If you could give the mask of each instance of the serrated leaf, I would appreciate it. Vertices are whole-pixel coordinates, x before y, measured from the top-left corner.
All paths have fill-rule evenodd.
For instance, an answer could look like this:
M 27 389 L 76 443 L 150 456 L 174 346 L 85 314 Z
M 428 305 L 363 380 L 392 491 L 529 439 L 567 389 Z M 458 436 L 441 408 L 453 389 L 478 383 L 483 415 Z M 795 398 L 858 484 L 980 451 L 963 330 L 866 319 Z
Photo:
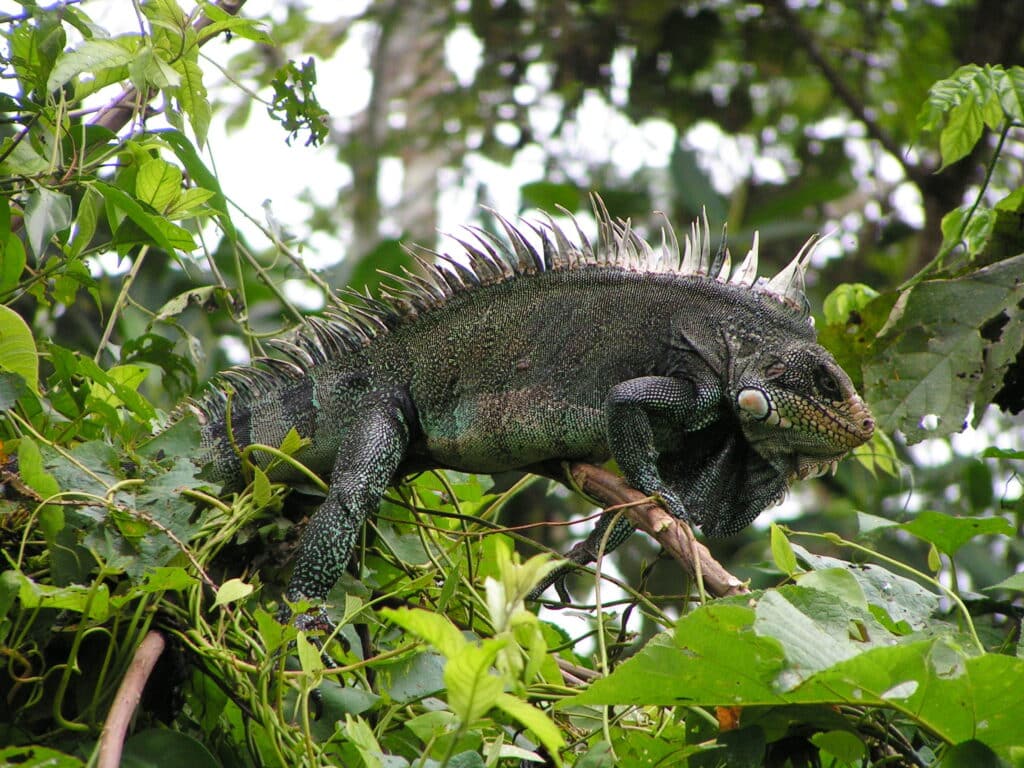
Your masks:
M 25 208 L 25 227 L 30 247 L 38 261 L 44 257 L 46 247 L 53 235 L 71 226 L 72 217 L 72 199 L 63 193 L 37 186 L 29 196 Z
M 74 49 L 63 53 L 59 56 L 47 80 L 46 91 L 55 91 L 76 76 L 84 72 L 94 73 L 101 70 L 126 64 L 132 59 L 133 53 L 112 40 L 95 38 L 83 42 Z
M 310 443 L 310 439 L 303 439 L 299 434 L 295 427 L 291 427 L 286 434 L 281 443 L 279 450 L 286 455 L 292 456 L 298 452 L 301 448 Z
M 6 306 L 0 305 L 0 369 L 20 375 L 33 394 L 39 395 L 39 359 L 33 335 L 28 326 L 18 313 Z
M 996 88 L 1001 106 L 1006 115 L 1019 122 L 1024 121 L 1024 68 L 1017 66 L 1012 66 L 996 81 Z
M 458 655 L 468 646 L 468 642 L 457 628 L 445 616 L 419 609 L 403 608 L 399 609 L 386 609 L 381 613 L 384 617 L 432 645 L 448 658 Z
M 940 135 L 940 151 L 942 159 L 942 169 L 961 159 L 971 152 L 981 136 L 984 125 L 981 108 L 975 95 L 970 94 L 949 113 L 947 123 Z

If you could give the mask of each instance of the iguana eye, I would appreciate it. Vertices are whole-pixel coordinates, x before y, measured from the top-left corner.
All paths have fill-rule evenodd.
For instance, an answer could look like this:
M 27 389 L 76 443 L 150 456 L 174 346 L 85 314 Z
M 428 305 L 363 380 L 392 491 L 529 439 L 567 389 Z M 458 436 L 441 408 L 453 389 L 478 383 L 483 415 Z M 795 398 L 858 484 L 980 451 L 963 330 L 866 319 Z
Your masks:
M 770 380 L 779 377 L 786 371 L 786 364 L 778 359 L 767 366 L 764 372 L 765 378 Z
M 833 401 L 842 399 L 839 383 L 831 372 L 825 366 L 820 366 L 815 373 L 815 383 L 820 393 L 824 396 Z

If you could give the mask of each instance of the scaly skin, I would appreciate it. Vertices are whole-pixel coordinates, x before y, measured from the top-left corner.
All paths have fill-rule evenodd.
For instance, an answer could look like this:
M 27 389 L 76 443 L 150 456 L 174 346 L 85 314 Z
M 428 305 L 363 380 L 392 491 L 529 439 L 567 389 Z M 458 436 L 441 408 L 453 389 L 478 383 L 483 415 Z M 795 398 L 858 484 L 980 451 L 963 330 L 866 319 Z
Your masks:
M 598 208 L 601 242 L 574 246 L 555 228 L 534 229 L 544 237 L 544 256 L 529 248 L 521 232 L 504 222 L 512 244 L 503 250 L 481 237 L 482 247 L 466 244 L 471 265 L 427 268 L 427 279 L 382 302 L 368 299 L 356 314 L 317 321 L 281 349 L 290 360 L 267 362 L 225 374 L 236 390 L 229 403 L 216 391 L 193 406 L 203 422 L 202 444 L 210 478 L 229 484 L 238 484 L 243 472 L 236 450 L 254 443 L 278 446 L 292 427 L 311 442 L 295 457 L 329 480 L 329 493 L 304 533 L 286 599 L 323 601 L 349 560 L 360 530 L 389 485 L 406 473 L 434 467 L 489 473 L 558 460 L 615 461 L 631 486 L 661 499 L 673 516 L 699 524 L 708 535 L 726 535 L 741 529 L 784 493 L 790 481 L 824 471 L 873 434 L 874 422 L 846 374 L 819 344 L 803 306 L 802 275 L 805 253 L 770 283 L 753 283 L 753 259 L 731 273 L 722 249 L 711 261 L 706 236 L 696 227 L 682 263 L 659 263 L 648 245 Z M 575 563 L 593 559 L 610 515 L 571 557 Z M 633 529 L 619 521 L 607 546 L 614 549 Z M 292 470 L 278 465 L 271 476 L 288 482 L 302 479 Z M 265 466 L 269 457 L 256 450 L 254 459 Z

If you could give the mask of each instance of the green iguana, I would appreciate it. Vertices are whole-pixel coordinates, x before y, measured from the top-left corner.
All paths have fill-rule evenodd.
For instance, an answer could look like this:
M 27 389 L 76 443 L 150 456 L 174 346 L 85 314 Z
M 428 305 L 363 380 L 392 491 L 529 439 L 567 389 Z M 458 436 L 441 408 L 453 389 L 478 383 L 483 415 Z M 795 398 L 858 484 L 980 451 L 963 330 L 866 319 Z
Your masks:
M 244 473 L 239 450 L 253 444 L 278 446 L 293 427 L 309 442 L 295 457 L 330 481 L 328 494 L 303 533 L 285 600 L 323 602 L 350 558 L 365 519 L 375 512 L 387 487 L 405 474 L 434 467 L 486 473 L 521 468 L 552 460 L 614 461 L 632 487 L 660 499 L 674 517 L 699 524 L 710 537 L 735 533 L 784 495 L 792 479 L 820 475 L 873 435 L 874 420 L 844 371 L 817 342 L 802 283 L 815 238 L 773 280 L 757 279 L 757 236 L 747 258 L 734 270 L 724 241 L 712 259 L 706 220 L 693 226 L 682 253 L 670 227 L 656 248 L 635 233 L 628 222 L 612 220 L 595 197 L 599 236 L 594 244 L 577 227 L 577 245 L 551 219 L 519 228 L 498 216 L 509 241 L 469 228 L 458 257 L 440 253 L 416 275 L 408 273 L 377 299 L 359 294 L 359 302 L 311 321 L 290 341 L 272 344 L 287 359 L 262 359 L 222 374 L 235 390 L 229 398 L 220 386 L 189 406 L 200 417 L 202 457 L 209 478 L 237 487 Z M 633 530 L 629 522 L 606 513 L 585 543 L 570 555 L 576 563 L 592 562 L 607 526 L 617 518 L 605 551 L 618 546 Z M 284 481 L 301 480 L 296 470 L 277 464 L 270 477 Z M 300 615 L 299 626 L 326 626 L 325 613 Z M 255 460 L 265 466 L 270 457 L 257 451 Z

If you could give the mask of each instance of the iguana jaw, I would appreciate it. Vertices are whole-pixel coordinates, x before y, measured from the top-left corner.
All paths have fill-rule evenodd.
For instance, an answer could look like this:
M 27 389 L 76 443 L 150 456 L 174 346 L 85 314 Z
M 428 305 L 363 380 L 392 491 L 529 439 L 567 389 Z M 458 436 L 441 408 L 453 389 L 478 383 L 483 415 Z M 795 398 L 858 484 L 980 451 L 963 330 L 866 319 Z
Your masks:
M 791 480 L 817 477 L 829 472 L 835 473 L 839 461 L 853 449 L 871 439 L 875 426 L 871 412 L 856 392 L 848 378 L 844 374 L 836 377 L 843 400 L 826 403 L 797 394 L 791 390 L 777 389 L 771 386 L 747 386 L 736 394 L 736 403 L 747 437 L 758 452 Z

